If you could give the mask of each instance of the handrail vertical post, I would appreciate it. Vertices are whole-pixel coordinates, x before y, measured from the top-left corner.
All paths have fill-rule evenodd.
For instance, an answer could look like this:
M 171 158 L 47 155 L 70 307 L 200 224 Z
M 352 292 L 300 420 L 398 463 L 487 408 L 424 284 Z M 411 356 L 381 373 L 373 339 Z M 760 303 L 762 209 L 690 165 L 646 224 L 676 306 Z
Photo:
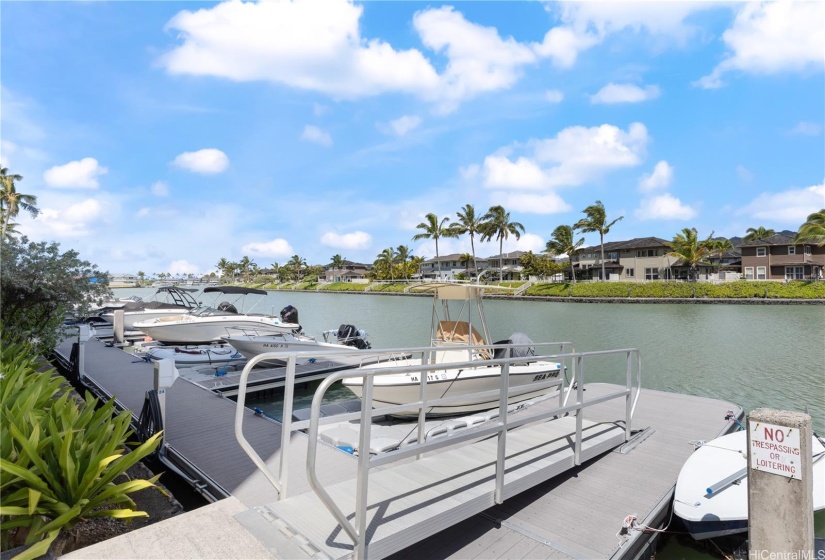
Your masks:
M 565 393 L 564 399 L 562 405 L 563 407 L 567 404 L 578 374 L 577 361 L 578 363 L 578 357 L 574 356 L 571 359 L 571 380 Z
M 627 392 L 626 399 L 626 416 L 625 420 L 626 432 L 626 440 L 630 439 L 632 434 L 631 423 L 632 399 L 632 357 L 633 353 L 630 349 L 626 355 L 626 388 Z
M 497 447 L 496 470 L 496 481 L 494 499 L 497 504 L 501 504 L 504 500 L 503 492 L 504 488 L 505 465 L 508 416 L 509 374 L 509 360 L 502 365 L 499 411 L 500 430 L 498 434 Z
M 361 427 L 359 441 L 358 475 L 356 487 L 355 522 L 355 529 L 358 536 L 355 549 L 355 558 L 359 560 L 367 559 L 366 526 L 366 511 L 368 503 L 369 472 L 370 466 L 370 451 L 372 416 L 373 382 L 373 376 L 365 376 L 364 379 L 361 416 Z
M 574 443 L 574 465 L 581 465 L 581 458 L 582 434 L 584 410 L 583 405 L 584 379 L 583 356 L 577 356 L 578 367 L 576 369 L 577 378 L 575 382 L 577 390 L 577 403 L 578 407 L 576 411 L 576 439 Z
M 279 500 L 287 497 L 288 465 L 289 449 L 291 438 L 291 428 L 294 396 L 294 392 L 296 361 L 296 355 L 290 355 L 287 360 L 284 391 L 284 400 L 283 404 L 280 459 L 279 472 L 279 479 L 282 491 L 279 495 Z
M 418 444 L 424 443 L 426 436 L 426 412 L 425 408 L 427 392 L 427 372 L 423 370 L 420 373 L 419 399 L 422 404 L 418 411 L 417 436 L 417 440 Z M 415 456 L 417 460 L 423 458 L 422 453 Z

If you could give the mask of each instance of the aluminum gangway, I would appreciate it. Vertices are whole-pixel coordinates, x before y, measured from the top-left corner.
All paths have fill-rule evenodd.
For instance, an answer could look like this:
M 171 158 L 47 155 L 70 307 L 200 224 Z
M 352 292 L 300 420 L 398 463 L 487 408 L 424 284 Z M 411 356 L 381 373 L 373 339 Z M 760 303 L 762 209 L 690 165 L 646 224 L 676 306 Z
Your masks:
M 539 382 L 549 392 L 541 406 L 508 405 L 510 365 L 525 362 L 525 357 L 507 357 L 485 361 L 490 365 L 502 365 L 499 389 L 477 394 L 486 397 L 499 394 L 499 414 L 487 422 L 433 438 L 426 438 L 425 413 L 431 406 L 453 404 L 467 396 L 428 398 L 427 372 L 478 367 L 478 360 L 434 365 L 425 358 L 433 347 L 383 350 L 383 355 L 421 353 L 423 365 L 359 368 L 330 374 L 315 391 L 309 420 L 292 421 L 292 378 L 301 353 L 288 353 L 280 471 L 273 474 L 242 435 L 247 376 L 255 364 L 269 357 L 265 353 L 250 360 L 241 376 L 235 430 L 239 443 L 278 492 L 279 501 L 245 511 L 235 517 L 277 557 L 302 558 L 383 558 L 418 542 L 627 442 L 632 436 L 632 420 L 641 389 L 641 360 L 637 349 L 577 353 L 570 343 L 533 344 L 539 351 L 530 360 L 553 360 L 562 364 L 563 375 Z M 358 453 L 356 478 L 328 486 L 322 485 L 315 470 L 316 453 L 322 426 L 343 421 L 357 421 L 360 435 L 358 449 L 369 450 L 373 421 L 411 408 L 419 410 L 417 423 L 412 425 L 418 436 L 415 440 L 385 453 Z M 420 401 L 373 409 L 372 390 L 376 376 L 402 373 L 419 373 Z M 334 383 L 356 376 L 364 380 L 361 411 L 330 417 L 320 413 L 324 395 Z M 291 497 L 287 491 L 288 473 L 286 466 L 290 436 L 295 430 L 305 430 L 309 437 L 305 471 L 313 491 Z M 624 375 L 624 386 L 610 393 L 588 398 L 585 391 L 585 368 L 595 361 L 601 369 L 605 360 L 617 362 Z M 585 418 L 587 409 L 615 399 L 625 399 L 624 417 L 611 422 L 595 422 Z M 511 348 L 519 345 L 469 346 L 471 353 L 482 349 Z M 553 345 L 561 349 L 556 353 L 541 354 Z

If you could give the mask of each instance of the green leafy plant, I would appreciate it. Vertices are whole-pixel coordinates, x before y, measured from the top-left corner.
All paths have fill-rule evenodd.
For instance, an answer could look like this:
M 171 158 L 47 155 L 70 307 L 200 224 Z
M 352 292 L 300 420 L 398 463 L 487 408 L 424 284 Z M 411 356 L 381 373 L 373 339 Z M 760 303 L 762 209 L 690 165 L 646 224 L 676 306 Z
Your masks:
M 160 442 L 160 432 L 127 454 L 126 447 L 131 416 L 127 411 L 115 415 L 113 399 L 99 407 L 97 400 L 87 395 L 84 403 L 77 403 L 52 375 L 53 371 L 37 372 L 32 366 L 36 363 L 23 345 L 13 349 L 4 348 L 2 353 L 3 383 L 0 411 L 0 492 L 4 496 L 0 507 L 0 531 L 3 549 L 22 543 L 31 546 L 15 559 L 24 560 L 43 555 L 61 531 L 71 529 L 77 522 L 94 517 L 128 518 L 149 515 L 135 510 L 135 502 L 127 495 L 145 488 L 154 487 L 159 475 L 147 480 L 127 480 L 126 471 L 155 450 Z

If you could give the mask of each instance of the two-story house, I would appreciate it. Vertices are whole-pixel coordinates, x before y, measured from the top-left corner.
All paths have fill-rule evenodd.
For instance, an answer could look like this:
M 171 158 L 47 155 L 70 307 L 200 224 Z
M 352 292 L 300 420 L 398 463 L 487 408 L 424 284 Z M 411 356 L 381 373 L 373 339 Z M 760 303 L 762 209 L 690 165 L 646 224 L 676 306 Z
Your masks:
M 324 281 L 328 282 L 368 282 L 367 273 L 372 269 L 370 265 L 344 260 L 340 268 L 330 264 L 325 267 Z
M 523 269 L 521 262 L 521 257 L 526 253 L 523 251 L 514 251 L 497 255 L 491 256 L 486 259 L 489 271 L 486 275 L 486 279 L 497 279 L 502 275 L 504 280 L 520 280 Z
M 819 247 L 810 244 L 794 243 L 794 238 L 779 233 L 770 237 L 741 243 L 743 278 L 749 280 L 783 280 L 822 279 L 825 264 L 825 246 Z
M 606 280 L 623 281 L 639 281 L 668 280 L 674 278 L 673 266 L 679 260 L 666 254 L 671 251 L 669 242 L 656 236 L 604 243 L 604 248 Z M 573 267 L 578 279 L 586 280 L 601 278 L 601 245 L 582 248 L 573 258 Z
M 467 274 L 471 274 L 473 270 L 473 263 L 472 258 L 468 263 L 462 260 L 462 254 L 457 254 L 442 255 L 437 258 L 429 259 L 421 263 L 420 272 L 420 278 L 427 278 L 448 280 L 453 279 L 460 273 Z M 476 257 L 476 262 L 479 272 L 485 270 L 489 265 L 490 258 L 486 258 Z

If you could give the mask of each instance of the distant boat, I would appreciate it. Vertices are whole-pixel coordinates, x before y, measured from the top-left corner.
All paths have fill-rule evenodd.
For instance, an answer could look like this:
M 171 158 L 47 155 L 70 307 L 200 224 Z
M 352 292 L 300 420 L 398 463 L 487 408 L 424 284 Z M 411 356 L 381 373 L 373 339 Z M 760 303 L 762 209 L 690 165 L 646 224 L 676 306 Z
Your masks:
M 110 309 L 99 316 L 110 324 L 114 324 L 114 314 L 117 309 L 124 311 L 124 329 L 133 329 L 136 322 L 145 321 L 167 316 L 178 315 L 198 307 L 198 303 L 190 293 L 199 291 L 198 289 L 173 287 L 160 287 L 150 300 L 141 300 L 126 302 L 116 309 Z
M 203 365 L 218 365 L 233 362 L 241 362 L 245 360 L 244 356 L 231 346 L 210 344 L 212 345 L 158 346 L 151 346 L 143 350 L 143 355 L 154 361 L 169 359 L 174 360 L 176 366 L 182 368 Z
M 501 385 L 502 364 L 489 363 L 489 359 L 506 357 L 506 349 L 492 351 L 471 347 L 488 344 L 489 335 L 481 301 L 486 286 L 435 282 L 414 286 L 411 291 L 430 291 L 434 294 L 431 331 L 432 364 L 444 364 L 473 361 L 477 366 L 458 370 L 454 368 L 427 372 L 427 385 L 431 398 L 459 397 L 466 395 L 466 399 L 448 405 L 434 406 L 426 410 L 427 416 L 441 416 L 471 413 L 500 407 L 499 395 L 479 397 L 478 393 L 499 389 Z M 494 344 L 522 344 L 526 346 L 510 349 L 510 357 L 525 358 L 509 365 L 510 404 L 537 397 L 550 391 L 541 383 L 560 376 L 562 364 L 536 359 L 529 345 L 533 342 L 520 332 L 508 339 Z M 419 401 L 421 387 L 420 372 L 376 375 L 373 381 L 373 402 L 376 407 L 398 405 Z M 422 359 L 403 358 L 363 367 L 368 368 L 386 368 L 422 365 Z M 343 384 L 361 398 L 363 393 L 363 376 L 343 379 Z M 450 315 L 450 301 L 460 309 L 455 321 Z M 398 416 L 416 416 L 418 409 L 412 409 L 407 413 L 393 413 Z M 481 333 L 471 322 L 477 323 Z
M 690 534 L 698 540 L 742 533 L 748 531 L 748 480 L 747 475 L 748 459 L 747 432 L 742 430 L 717 438 L 698 447 L 685 463 L 678 476 L 674 495 L 673 512 L 681 518 Z M 814 436 L 812 440 L 813 470 L 813 503 L 815 512 L 825 508 L 825 446 L 820 438 Z
M 324 341 L 320 341 L 301 332 L 303 331 L 271 333 L 266 334 L 245 328 L 231 329 L 230 333 L 222 338 L 249 359 L 264 353 L 308 352 L 307 351 L 323 352 L 325 359 L 332 357 L 325 354 L 332 352 L 345 352 L 352 353 L 353 349 L 365 350 L 370 348 L 366 332 L 351 325 L 343 324 L 336 330 L 330 330 L 323 332 Z M 284 323 L 299 323 L 297 309 L 290 305 L 281 310 L 280 317 Z M 268 358 L 267 363 L 284 366 L 286 359 Z M 360 358 L 347 356 L 346 360 L 353 365 L 359 364 Z M 301 364 L 314 359 L 309 356 L 301 359 Z
M 156 340 L 168 344 L 202 344 L 219 341 L 230 332 L 241 328 L 254 329 L 261 333 L 289 333 L 299 329 L 301 325 L 281 322 L 280 318 L 264 314 L 240 313 L 234 304 L 244 300 L 246 296 L 253 295 L 265 296 L 267 292 L 263 290 L 231 286 L 205 287 L 203 294 L 216 293 L 216 300 L 221 294 L 240 296 L 232 303 L 225 301 L 215 307 L 207 306 L 198 307 L 185 314 L 172 315 L 134 323 L 133 328 L 141 331 Z

